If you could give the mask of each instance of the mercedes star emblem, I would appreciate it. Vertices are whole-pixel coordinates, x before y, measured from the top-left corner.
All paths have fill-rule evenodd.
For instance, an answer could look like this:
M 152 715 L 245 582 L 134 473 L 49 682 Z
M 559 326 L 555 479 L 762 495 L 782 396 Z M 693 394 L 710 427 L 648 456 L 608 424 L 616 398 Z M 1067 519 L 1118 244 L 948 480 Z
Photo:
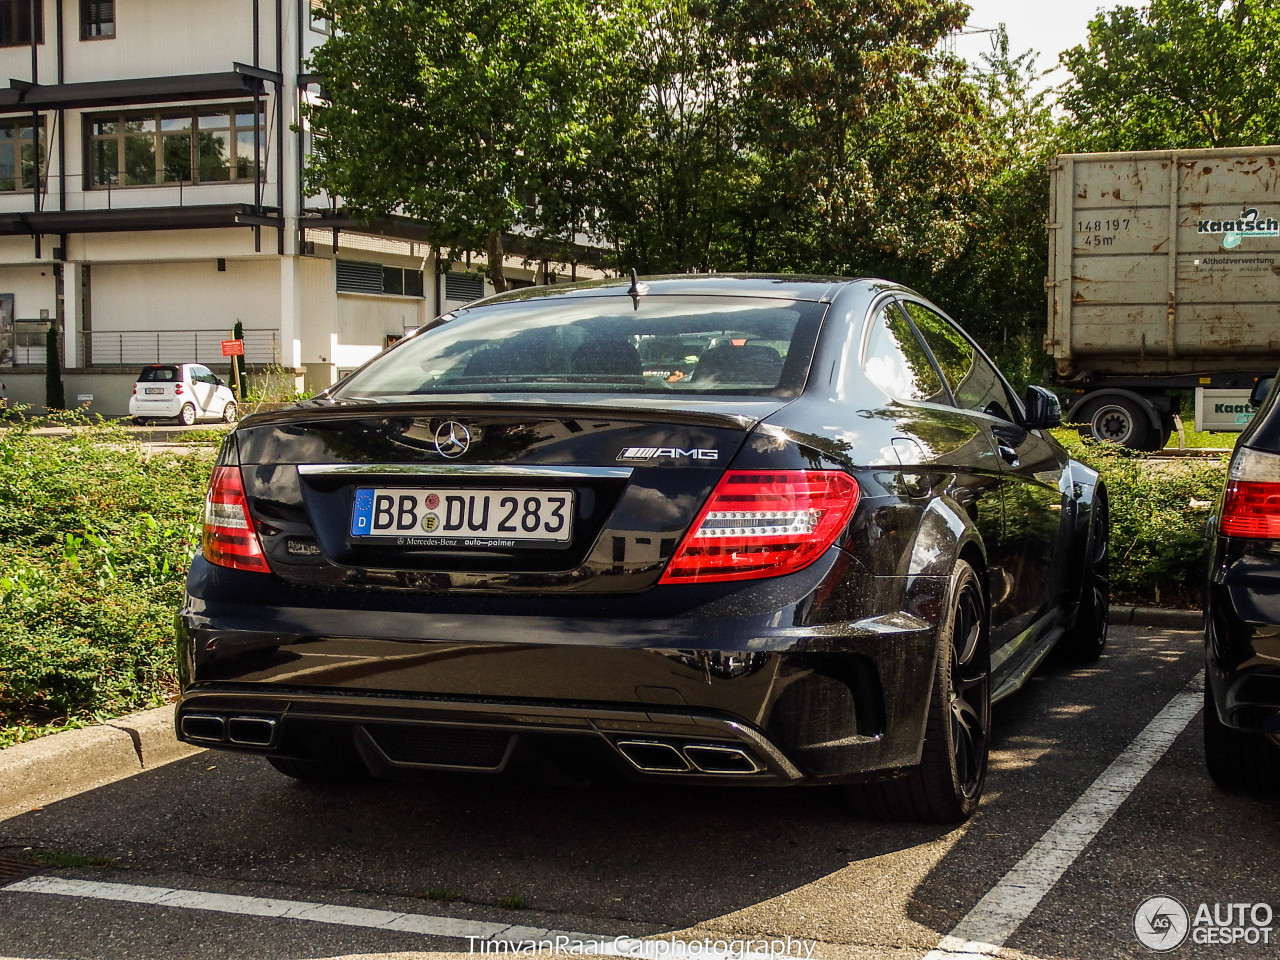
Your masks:
M 455 421 L 449 421 L 440 425 L 435 432 L 434 441 L 438 452 L 444 457 L 453 459 L 459 457 L 467 451 L 471 443 L 471 434 L 465 426 Z

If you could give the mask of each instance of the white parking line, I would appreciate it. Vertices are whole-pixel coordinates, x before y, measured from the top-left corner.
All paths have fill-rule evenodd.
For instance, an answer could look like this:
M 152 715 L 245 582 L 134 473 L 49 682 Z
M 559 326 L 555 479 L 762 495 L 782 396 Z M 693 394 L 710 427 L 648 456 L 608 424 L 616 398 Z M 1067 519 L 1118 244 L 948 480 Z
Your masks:
M 525 946 L 524 953 L 551 952 L 620 956 L 644 960 L 778 960 L 779 956 L 807 960 L 813 956 L 813 943 L 789 938 L 772 941 L 777 946 L 770 950 L 702 948 L 701 942 L 672 939 L 641 940 L 628 937 L 596 935 L 542 928 L 328 904 L 170 888 L 33 876 L 0 887 L 0 892 L 55 895 L 216 912 L 227 914 L 306 921 L 466 940 L 470 952 L 485 954 L 510 954 Z M 740 943 L 765 945 L 770 942 L 766 937 Z M 550 943 L 550 948 L 540 950 L 534 945 Z
M 966 960 L 994 956 L 1031 913 L 1198 713 L 1203 703 L 1203 676 L 1199 674 L 1178 693 L 1008 873 L 990 890 L 924 960 Z

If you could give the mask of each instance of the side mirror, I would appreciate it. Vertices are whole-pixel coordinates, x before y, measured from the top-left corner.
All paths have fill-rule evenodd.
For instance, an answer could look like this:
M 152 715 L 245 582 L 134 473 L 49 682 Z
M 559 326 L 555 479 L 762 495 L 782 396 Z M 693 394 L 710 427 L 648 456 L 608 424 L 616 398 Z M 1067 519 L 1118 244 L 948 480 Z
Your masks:
M 1062 417 L 1060 401 L 1054 393 L 1042 387 L 1031 385 L 1026 388 L 1024 403 L 1026 411 L 1026 426 L 1032 430 L 1056 427 L 1062 425 Z
M 1257 380 L 1253 388 L 1249 398 L 1250 405 L 1256 408 L 1261 407 L 1266 398 L 1270 392 L 1275 379 L 1274 377 L 1264 377 Z

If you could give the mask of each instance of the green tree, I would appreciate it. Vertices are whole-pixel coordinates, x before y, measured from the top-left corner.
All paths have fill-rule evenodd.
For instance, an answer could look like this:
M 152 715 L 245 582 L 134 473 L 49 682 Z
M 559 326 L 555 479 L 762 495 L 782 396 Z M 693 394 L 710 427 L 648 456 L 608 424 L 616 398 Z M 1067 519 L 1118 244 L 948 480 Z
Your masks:
M 1074 116 L 1085 147 L 1096 150 L 1129 150 L 1243 146 L 1272 143 L 1280 137 L 1280 5 L 1272 0 L 1154 0 L 1144 8 L 1122 7 L 1101 13 L 1090 22 L 1088 43 L 1065 51 L 1061 60 L 1074 76 L 1063 88 L 1060 103 Z
M 968 7 L 957 0 L 817 0 L 799 5 L 783 0 L 712 0 L 712 16 L 734 56 L 742 82 L 742 145 L 759 157 L 774 216 L 764 248 L 757 253 L 764 267 L 801 259 L 804 269 L 855 273 L 871 248 L 907 252 L 943 246 L 952 222 L 946 200 L 962 188 L 970 168 L 959 132 L 976 107 L 957 61 L 936 53 L 940 39 L 963 25 Z M 908 198 L 924 193 L 917 204 Z
M 798 6 L 781 0 L 667 0 L 647 24 L 639 42 L 629 48 L 628 76 L 637 82 L 612 115 L 619 127 L 607 180 L 612 187 L 593 208 L 601 214 L 595 231 L 613 241 L 623 265 L 645 270 L 726 269 L 855 272 L 871 260 L 909 256 L 940 264 L 956 249 L 963 229 L 956 202 L 976 174 L 970 126 L 980 115 L 978 99 L 957 61 L 936 53 L 939 40 L 964 22 L 965 4 L 924 0 L 816 0 Z
M 504 290 L 503 236 L 514 228 L 536 238 L 570 238 L 583 221 L 580 191 L 603 148 L 598 133 L 609 129 L 600 116 L 612 62 L 636 23 L 632 8 L 626 2 L 602 8 L 585 0 L 532 0 L 517 4 L 491 0 L 329 0 L 336 35 L 316 52 L 311 65 L 328 97 L 306 111 L 316 139 L 309 180 L 312 189 L 340 197 L 351 214 L 366 219 L 399 212 L 431 225 L 433 242 L 454 251 L 485 249 L 495 289 Z
M 609 152 L 595 178 L 592 230 L 620 253 L 621 265 L 632 266 L 645 273 L 662 273 L 721 266 L 712 248 L 731 211 L 745 156 L 735 145 L 735 69 L 711 23 L 682 0 L 677 0 L 646 10 L 647 20 L 625 48 L 609 89 Z
M 1030 51 L 1012 55 L 1004 28 L 994 35 L 992 48 L 971 75 L 982 101 L 981 121 L 969 128 L 975 137 L 971 147 L 985 162 L 963 198 L 964 222 L 960 251 L 933 270 L 914 270 L 908 281 L 946 306 L 997 360 L 1003 371 L 1019 384 L 1036 380 L 1045 357 L 1041 348 L 1047 307 L 1043 281 L 1047 271 L 1046 212 L 1048 208 L 1047 164 L 1061 148 L 1063 132 L 1049 105 L 1047 91 L 1040 87 L 1036 58 Z

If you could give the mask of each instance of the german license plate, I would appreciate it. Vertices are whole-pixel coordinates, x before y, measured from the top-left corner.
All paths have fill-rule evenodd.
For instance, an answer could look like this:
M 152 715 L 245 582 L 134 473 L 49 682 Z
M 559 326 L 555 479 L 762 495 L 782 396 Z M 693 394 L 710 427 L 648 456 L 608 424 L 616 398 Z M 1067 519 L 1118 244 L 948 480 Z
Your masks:
M 354 537 L 396 538 L 412 546 L 507 546 L 540 542 L 565 544 L 571 540 L 574 505 L 573 491 L 542 489 L 487 489 L 477 490 L 402 488 L 358 488 L 355 493 L 350 533 Z
M 144 393 L 148 395 L 155 395 L 164 393 L 164 388 L 160 387 L 144 387 Z

